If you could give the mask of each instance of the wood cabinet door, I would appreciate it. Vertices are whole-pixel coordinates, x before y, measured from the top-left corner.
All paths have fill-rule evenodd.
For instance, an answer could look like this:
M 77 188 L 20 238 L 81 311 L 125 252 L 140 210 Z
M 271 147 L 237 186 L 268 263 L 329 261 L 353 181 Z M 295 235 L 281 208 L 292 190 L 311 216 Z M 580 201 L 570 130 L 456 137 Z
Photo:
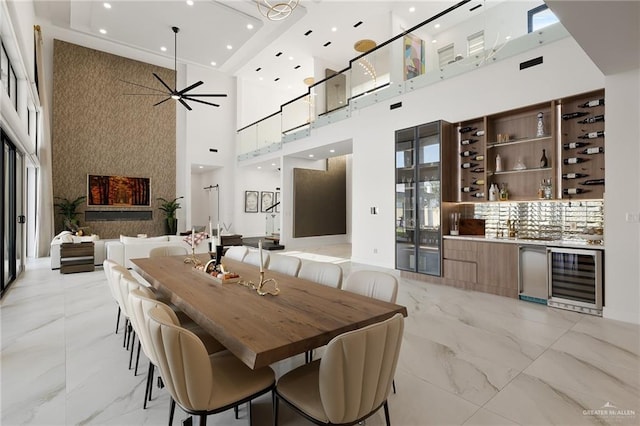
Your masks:
M 477 263 L 478 283 L 483 285 L 508 289 L 517 291 L 518 285 L 518 246 L 515 244 L 497 243 L 478 243 L 477 258 Z

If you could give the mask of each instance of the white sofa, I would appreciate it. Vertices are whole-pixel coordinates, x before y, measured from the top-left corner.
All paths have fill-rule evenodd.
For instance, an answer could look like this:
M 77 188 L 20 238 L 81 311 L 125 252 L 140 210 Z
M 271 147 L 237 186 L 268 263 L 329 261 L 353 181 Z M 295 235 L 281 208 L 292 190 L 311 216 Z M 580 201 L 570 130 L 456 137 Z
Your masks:
M 69 243 L 92 242 L 94 243 L 94 265 L 101 265 L 106 257 L 106 252 L 105 243 L 112 240 L 100 240 L 98 235 L 84 236 L 74 236 L 70 231 L 64 231 L 53 239 L 50 246 L 51 269 L 60 269 L 60 249 L 63 242 Z
M 131 259 L 149 257 L 150 250 L 156 247 L 171 245 L 177 245 L 183 247 L 190 251 L 192 246 L 184 241 L 185 237 L 171 235 L 167 236 L 145 238 L 127 237 L 121 236 L 120 240 L 109 241 L 105 244 L 106 248 L 106 258 L 116 262 L 128 268 L 132 268 Z M 204 253 L 208 252 L 209 244 L 209 239 L 204 239 L 195 246 L 195 253 Z

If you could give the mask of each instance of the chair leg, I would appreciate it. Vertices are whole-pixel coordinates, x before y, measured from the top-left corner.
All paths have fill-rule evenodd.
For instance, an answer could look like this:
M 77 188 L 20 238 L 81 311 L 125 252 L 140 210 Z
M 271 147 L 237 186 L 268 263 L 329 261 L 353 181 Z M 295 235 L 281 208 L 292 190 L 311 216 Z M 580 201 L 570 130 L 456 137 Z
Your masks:
M 393 379 L 392 383 L 393 393 L 396 394 L 396 388 L 395 379 Z
M 173 419 L 175 410 L 175 406 L 176 404 L 174 399 L 172 398 L 171 397 L 170 409 L 169 422 L 169 426 L 172 426 Z
M 207 416 L 206 414 L 202 414 L 199 419 L 200 421 L 200 426 L 206 426 Z
M 118 304 L 117 318 L 116 325 L 115 335 L 116 334 L 118 333 L 120 317 L 121 313 L 121 310 Z
M 141 345 L 140 339 L 138 337 L 138 344 L 136 360 L 134 374 L 134 376 L 137 376 L 137 372 L 138 368 L 140 355 Z
M 149 391 L 150 385 L 152 378 L 151 379 L 152 374 L 153 364 L 149 361 L 149 365 L 147 377 L 145 391 L 143 409 L 146 409 L 147 402 L 149 397 Z
M 133 354 L 134 352 L 136 336 L 135 331 L 132 331 L 131 334 L 132 335 L 131 340 L 131 347 L 129 363 L 128 369 L 130 370 L 132 367 Z
M 384 406 L 384 410 L 385 416 L 386 426 L 391 426 L 389 412 L 388 403 L 385 399 Z
M 153 380 L 153 376 L 155 368 L 155 364 L 154 366 L 151 362 L 150 364 L 150 367 L 151 371 L 149 387 L 149 395 L 148 399 L 150 402 L 152 398 Z
M 249 426 L 253 425 L 252 424 L 252 407 L 251 400 L 247 402 L 248 417 L 249 421 Z
M 236 404 L 236 406 L 234 406 L 234 409 L 235 419 L 239 419 L 239 408 Z
M 128 328 L 128 320 L 129 319 L 125 318 L 125 322 L 124 331 L 123 336 L 124 334 L 123 347 L 126 347 L 127 345 L 127 338 L 128 332 L 127 334 Z
M 278 410 L 279 400 L 278 398 L 275 390 L 272 390 L 272 395 L 273 415 L 273 426 L 277 426 L 278 422 Z

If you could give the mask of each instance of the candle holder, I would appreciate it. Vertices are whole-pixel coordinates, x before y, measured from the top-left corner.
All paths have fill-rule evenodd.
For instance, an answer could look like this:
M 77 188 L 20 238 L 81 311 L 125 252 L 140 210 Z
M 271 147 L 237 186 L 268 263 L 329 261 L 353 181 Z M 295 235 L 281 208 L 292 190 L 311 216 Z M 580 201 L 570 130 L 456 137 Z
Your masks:
M 256 291 L 258 295 L 263 296 L 267 295 L 267 294 L 275 296 L 279 294 L 280 291 L 277 285 L 277 281 L 273 278 L 267 278 L 265 281 L 264 271 L 260 271 L 260 280 L 258 284 L 256 284 L 251 281 L 248 282 L 244 281 L 239 281 L 238 283 L 243 286 L 248 287 Z M 273 289 L 265 289 L 265 285 L 268 283 L 273 283 Z
M 193 264 L 194 266 L 198 266 L 202 265 L 202 264 L 201 260 L 197 257 L 195 255 L 195 248 L 192 248 L 192 252 L 189 256 L 185 258 L 183 262 L 186 264 Z

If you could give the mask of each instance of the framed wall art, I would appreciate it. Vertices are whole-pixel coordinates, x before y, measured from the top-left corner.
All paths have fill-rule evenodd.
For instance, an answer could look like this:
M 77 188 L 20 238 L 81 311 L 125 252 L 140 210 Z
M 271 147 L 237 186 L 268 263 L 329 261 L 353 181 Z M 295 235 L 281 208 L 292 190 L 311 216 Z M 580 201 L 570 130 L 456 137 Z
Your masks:
M 273 206 L 274 202 L 274 192 L 268 191 L 262 191 L 261 194 L 261 212 L 267 212 L 272 210 L 268 210 Z
M 259 192 L 257 191 L 245 191 L 245 212 L 248 213 L 257 213 L 258 211 L 258 202 Z
M 404 36 L 404 79 L 407 80 L 418 76 L 424 74 L 425 70 L 425 56 L 424 41 L 418 37 L 412 34 L 408 34 Z

